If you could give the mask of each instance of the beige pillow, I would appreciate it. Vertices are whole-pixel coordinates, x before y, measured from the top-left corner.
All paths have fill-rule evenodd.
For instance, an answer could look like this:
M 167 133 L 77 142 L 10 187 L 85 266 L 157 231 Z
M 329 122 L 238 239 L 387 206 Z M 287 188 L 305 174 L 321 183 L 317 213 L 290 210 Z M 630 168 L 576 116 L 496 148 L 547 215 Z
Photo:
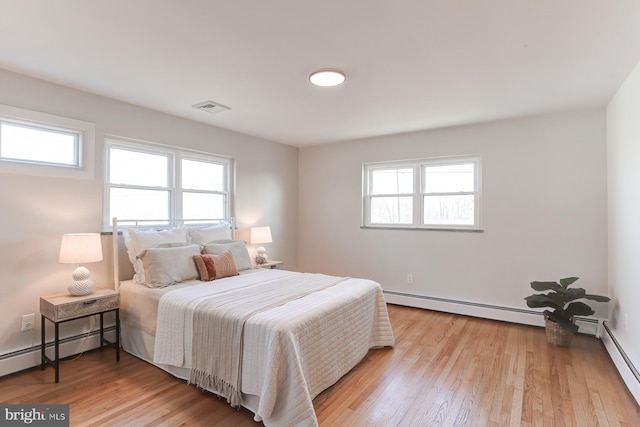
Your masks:
M 238 272 L 240 271 L 253 268 L 251 258 L 246 247 L 246 242 L 242 240 L 238 240 L 234 241 L 230 241 L 223 243 L 210 243 L 204 246 L 203 254 L 222 254 L 228 251 L 232 252 Z
M 196 244 L 205 245 L 208 243 L 213 241 L 229 239 L 231 236 L 231 231 L 230 224 L 222 223 L 214 226 L 203 228 L 187 228 L 188 232 L 188 236 L 191 242 Z
M 187 229 L 183 228 L 173 228 L 175 229 L 160 230 L 148 229 L 150 230 L 123 229 L 124 242 L 127 249 L 127 253 L 135 271 L 134 280 L 138 283 L 144 284 L 146 281 L 144 274 L 144 268 L 139 256 L 144 250 L 164 244 L 177 243 L 187 244 Z
M 200 245 L 186 245 L 188 246 L 150 248 L 143 251 L 138 257 L 142 263 L 144 270 L 145 283 L 148 287 L 155 288 L 167 286 L 187 280 L 198 279 L 198 271 L 192 260 L 194 255 L 199 255 L 200 251 Z

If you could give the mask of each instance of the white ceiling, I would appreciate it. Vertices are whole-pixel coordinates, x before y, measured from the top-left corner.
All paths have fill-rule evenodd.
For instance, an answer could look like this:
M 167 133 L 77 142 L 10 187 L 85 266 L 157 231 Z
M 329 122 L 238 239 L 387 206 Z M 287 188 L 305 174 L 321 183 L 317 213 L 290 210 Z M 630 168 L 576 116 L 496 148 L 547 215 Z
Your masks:
M 304 146 L 350 139 L 574 109 L 605 106 L 640 58 L 640 0 L 488 0 L 327 0 L 323 1 L 289 0 L 0 0 L 0 67 L 157 110 L 295 146 Z M 339 68 L 347 74 L 347 83 L 335 88 L 318 88 L 308 84 L 308 75 L 317 68 Z M 211 99 L 233 108 L 214 116 L 194 109 L 190 105 Z

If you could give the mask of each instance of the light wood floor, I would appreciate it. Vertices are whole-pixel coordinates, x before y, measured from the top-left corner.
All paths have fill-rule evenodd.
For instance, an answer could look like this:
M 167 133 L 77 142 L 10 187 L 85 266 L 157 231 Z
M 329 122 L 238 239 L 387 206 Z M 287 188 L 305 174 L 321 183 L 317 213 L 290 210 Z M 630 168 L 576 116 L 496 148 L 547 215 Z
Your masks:
M 624 385 L 600 341 L 592 337 L 578 336 L 570 348 L 559 348 L 547 345 L 543 329 L 390 305 L 389 309 L 397 342 L 395 349 L 373 349 L 358 366 L 314 401 L 320 426 L 640 426 L 640 409 Z M 0 379 L 0 403 L 69 403 L 71 426 L 228 426 L 238 427 L 259 425 L 252 421 L 252 414 L 245 410 L 236 411 L 214 396 L 203 392 L 124 352 L 120 363 L 116 365 L 113 348 L 103 352 L 93 351 L 61 366 L 60 384 L 53 384 L 53 369 L 34 369 Z

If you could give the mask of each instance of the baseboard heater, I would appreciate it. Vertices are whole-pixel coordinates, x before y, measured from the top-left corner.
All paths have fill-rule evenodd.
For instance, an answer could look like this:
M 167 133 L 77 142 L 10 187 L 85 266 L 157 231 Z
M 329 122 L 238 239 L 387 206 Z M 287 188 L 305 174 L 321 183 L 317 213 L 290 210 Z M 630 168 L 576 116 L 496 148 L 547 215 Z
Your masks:
M 40 364 L 41 343 L 28 347 L 0 355 L 0 377 L 31 368 Z M 69 357 L 82 352 L 91 350 L 99 347 L 99 340 L 100 330 L 96 329 L 91 331 L 59 339 L 60 353 L 61 359 Z M 107 338 L 115 336 L 115 326 L 105 326 L 104 333 Z M 54 345 L 53 341 L 45 343 L 45 349 L 53 349 Z M 86 339 L 86 343 L 81 342 Z
M 419 295 L 410 294 L 392 291 L 384 291 L 385 299 L 388 303 L 438 311 L 469 316 L 536 326 L 544 326 L 544 319 L 542 312 L 521 308 L 508 307 L 474 302 Z M 580 333 L 590 334 L 599 337 L 602 319 L 578 317 L 576 322 L 580 327 Z
M 605 332 L 603 335 L 602 340 L 607 350 L 623 380 L 634 397 L 636 401 L 640 404 L 640 373 L 619 342 L 610 328 L 606 320 L 603 324 L 603 328 Z

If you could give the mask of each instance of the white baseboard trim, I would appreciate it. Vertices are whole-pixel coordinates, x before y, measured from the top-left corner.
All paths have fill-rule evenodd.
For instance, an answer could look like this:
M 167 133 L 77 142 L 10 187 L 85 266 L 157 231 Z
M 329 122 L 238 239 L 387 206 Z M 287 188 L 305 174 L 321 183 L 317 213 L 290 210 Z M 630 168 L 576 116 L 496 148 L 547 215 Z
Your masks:
M 615 337 L 614 333 L 608 326 L 606 322 L 604 322 L 603 327 L 602 340 L 613 362 L 630 392 L 634 397 L 636 401 L 640 405 L 640 373 L 633 363 L 628 357 L 620 344 Z
M 528 325 L 544 327 L 544 319 L 541 312 L 532 310 L 484 304 L 471 302 L 408 294 L 391 291 L 384 291 L 385 299 L 387 303 L 425 309 L 469 316 Z M 577 323 L 579 327 L 579 332 L 599 337 L 601 330 L 602 319 L 588 318 L 577 318 Z
M 25 370 L 40 365 L 41 361 L 41 346 L 39 343 L 30 347 L 2 355 L 0 355 L 0 377 Z M 61 359 L 100 347 L 99 338 L 99 330 L 95 330 L 87 334 L 83 334 L 61 339 L 59 346 L 59 354 Z M 104 335 L 107 340 L 115 340 L 115 326 L 111 327 L 105 327 Z M 54 348 L 53 342 L 46 342 L 46 353 L 53 360 Z

